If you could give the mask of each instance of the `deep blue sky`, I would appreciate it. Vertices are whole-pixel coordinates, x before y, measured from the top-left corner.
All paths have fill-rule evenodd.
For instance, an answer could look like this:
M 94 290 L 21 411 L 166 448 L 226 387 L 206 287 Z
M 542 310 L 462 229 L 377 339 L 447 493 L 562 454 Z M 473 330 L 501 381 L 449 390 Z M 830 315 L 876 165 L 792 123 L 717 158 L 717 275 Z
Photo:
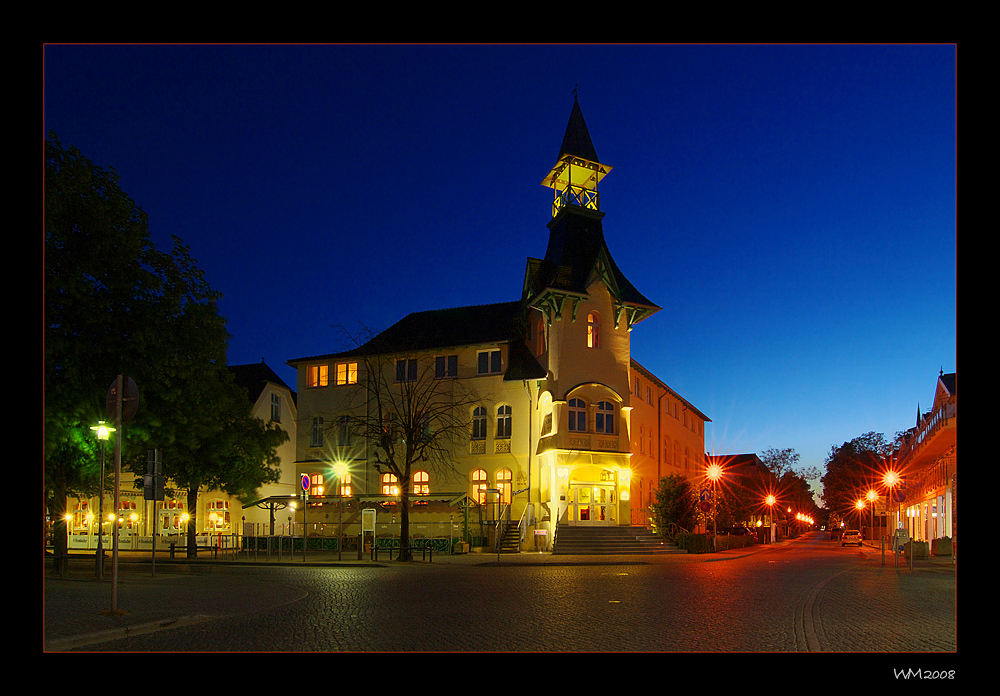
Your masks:
M 97 164 L 117 169 L 124 189 L 148 214 L 152 238 L 165 249 L 172 234 L 182 238 L 216 290 L 232 336 L 230 364 L 266 361 L 294 388 L 294 375 L 285 360 L 344 349 L 341 327 L 383 328 L 412 311 L 518 299 L 527 256 L 544 256 L 552 192 L 539 184 L 555 161 L 578 85 L 580 104 L 600 159 L 614 168 L 601 185 L 605 233 L 613 256 L 628 278 L 663 310 L 633 330 L 633 356 L 712 419 L 705 448 L 719 454 L 794 447 L 803 465 L 821 467 L 830 448 L 871 430 L 891 435 L 914 424 L 917 406 L 929 407 L 938 371 L 956 371 L 956 48 L 941 46 L 48 46 L 44 47 L 45 126 Z

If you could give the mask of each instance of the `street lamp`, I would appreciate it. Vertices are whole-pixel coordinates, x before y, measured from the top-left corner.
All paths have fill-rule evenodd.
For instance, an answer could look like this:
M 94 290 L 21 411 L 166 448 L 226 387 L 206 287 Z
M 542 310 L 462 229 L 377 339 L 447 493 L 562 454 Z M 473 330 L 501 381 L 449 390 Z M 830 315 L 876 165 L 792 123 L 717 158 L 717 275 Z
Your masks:
M 716 485 L 718 481 L 722 476 L 723 470 L 719 464 L 713 463 L 707 467 L 707 476 L 712 481 L 713 529 L 713 548 L 717 552 L 717 494 Z
M 765 499 L 765 504 L 769 507 L 770 530 L 770 543 L 775 543 L 775 529 L 774 510 L 774 506 L 776 503 L 776 497 L 772 494 L 768 494 Z
M 98 520 L 103 521 L 103 504 L 105 477 L 105 457 L 106 443 L 109 438 L 111 433 L 116 429 L 108 425 L 102 419 L 96 426 L 92 426 L 91 430 L 95 431 L 96 436 L 101 442 L 100 488 Z M 95 561 L 95 573 L 98 580 L 103 579 L 103 525 L 100 525 L 98 531 L 98 540 Z
M 344 489 L 344 481 L 348 473 L 348 468 L 346 464 L 338 461 L 333 467 L 335 475 L 338 509 L 338 540 L 337 544 L 338 552 L 338 560 L 342 560 L 343 530 L 343 505 L 342 501 Z

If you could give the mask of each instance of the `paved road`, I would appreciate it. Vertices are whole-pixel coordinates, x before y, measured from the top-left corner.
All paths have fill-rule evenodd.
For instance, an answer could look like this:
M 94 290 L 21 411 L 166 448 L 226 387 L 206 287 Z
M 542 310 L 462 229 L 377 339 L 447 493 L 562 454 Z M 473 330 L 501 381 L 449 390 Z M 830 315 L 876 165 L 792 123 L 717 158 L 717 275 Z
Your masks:
M 816 535 L 788 544 L 708 555 L 577 557 L 525 554 L 514 556 L 444 556 L 426 564 L 356 563 L 286 566 L 157 563 L 155 578 L 146 566 L 123 565 L 119 582 L 118 616 L 110 616 L 110 583 L 93 581 L 90 567 L 73 568 L 69 578 L 45 580 L 47 650 L 126 651 L 318 651 L 777 652 L 956 653 L 956 564 L 919 560 L 913 571 L 872 549 L 844 548 Z

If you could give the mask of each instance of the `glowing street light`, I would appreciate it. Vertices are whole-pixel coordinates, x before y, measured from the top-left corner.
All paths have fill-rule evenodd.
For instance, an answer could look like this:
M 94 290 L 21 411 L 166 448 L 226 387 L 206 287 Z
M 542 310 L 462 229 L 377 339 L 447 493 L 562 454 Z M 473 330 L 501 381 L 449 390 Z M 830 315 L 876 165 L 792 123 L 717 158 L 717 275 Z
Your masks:
M 777 501 L 776 497 L 772 494 L 768 494 L 765 499 L 765 504 L 769 507 L 770 529 L 770 542 L 773 544 L 775 540 L 775 533 L 774 506 Z
M 105 457 L 106 443 L 109 438 L 111 433 L 116 429 L 108 425 L 105 421 L 101 420 L 96 426 L 92 426 L 91 430 L 95 431 L 95 435 L 101 442 L 100 488 L 99 501 L 98 519 L 103 521 L 103 506 L 105 479 Z M 98 529 L 98 538 L 96 555 L 95 560 L 95 573 L 98 580 L 103 579 L 103 527 Z
M 716 487 L 723 474 L 723 469 L 721 465 L 714 463 L 708 466 L 706 470 L 706 475 L 712 482 L 712 499 L 713 521 L 713 549 L 717 552 L 717 492 Z

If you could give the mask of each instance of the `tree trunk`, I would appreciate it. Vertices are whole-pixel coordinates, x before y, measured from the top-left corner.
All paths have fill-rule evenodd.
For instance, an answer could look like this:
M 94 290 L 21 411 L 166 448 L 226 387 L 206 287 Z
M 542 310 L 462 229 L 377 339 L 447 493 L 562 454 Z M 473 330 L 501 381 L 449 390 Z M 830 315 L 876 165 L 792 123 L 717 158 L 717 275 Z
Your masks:
M 68 553 L 67 524 L 65 518 L 67 504 L 66 487 L 62 481 L 57 481 L 54 486 L 53 494 L 48 503 L 48 514 L 52 521 L 53 545 L 53 570 L 55 574 L 63 575 L 67 569 Z M 45 529 L 43 533 L 43 553 L 47 534 L 49 530 Z
M 400 553 L 398 559 L 400 561 L 412 561 L 412 555 L 409 542 L 409 493 L 408 484 L 405 486 L 401 486 L 399 503 L 400 505 Z
M 187 536 L 187 558 L 197 558 L 197 543 L 196 539 L 197 529 L 197 501 L 199 486 L 193 486 L 188 490 L 186 503 L 188 518 L 186 534 Z

